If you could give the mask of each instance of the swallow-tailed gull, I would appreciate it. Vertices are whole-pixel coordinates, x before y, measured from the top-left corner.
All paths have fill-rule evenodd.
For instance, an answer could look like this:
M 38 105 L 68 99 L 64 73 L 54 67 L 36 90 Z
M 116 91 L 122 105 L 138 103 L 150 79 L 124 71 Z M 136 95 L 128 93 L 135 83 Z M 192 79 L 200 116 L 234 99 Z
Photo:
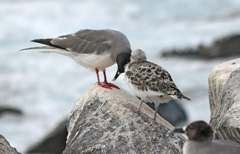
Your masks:
M 61 54 L 66 55 L 74 59 L 76 62 L 85 67 L 96 71 L 97 79 L 98 84 L 103 87 L 107 88 L 118 87 L 107 81 L 106 72 L 106 68 L 117 62 L 118 67 L 117 72 L 123 72 L 124 68 L 124 65 L 130 61 L 131 50 L 129 41 L 125 35 L 119 31 L 107 29 L 101 30 L 96 30 L 84 29 L 86 30 L 81 30 L 75 33 L 61 36 L 55 38 L 39 39 L 32 40 L 32 42 L 43 44 L 44 46 L 28 48 L 21 50 L 30 50 L 37 49 L 43 52 L 52 52 Z M 104 78 L 104 82 L 100 82 L 99 75 L 99 70 L 103 71 Z

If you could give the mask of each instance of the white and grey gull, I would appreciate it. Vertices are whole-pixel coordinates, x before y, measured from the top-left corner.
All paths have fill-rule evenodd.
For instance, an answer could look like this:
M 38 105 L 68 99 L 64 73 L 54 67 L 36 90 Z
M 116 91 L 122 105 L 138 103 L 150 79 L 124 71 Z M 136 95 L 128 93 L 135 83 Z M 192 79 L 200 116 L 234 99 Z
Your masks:
M 135 93 L 137 97 L 141 99 L 141 103 L 138 109 L 139 112 L 143 101 L 144 102 L 151 102 L 155 104 L 155 110 L 154 119 L 156 118 L 157 110 L 160 104 L 163 103 L 167 103 L 171 100 L 176 99 L 180 100 L 183 99 L 189 100 L 191 99 L 187 97 L 182 94 L 182 93 L 177 87 L 172 79 L 172 78 L 168 72 L 160 66 L 149 61 L 148 62 L 144 51 L 140 49 L 137 49 L 132 52 L 130 61 L 124 68 L 124 77 L 130 87 Z M 115 75 L 114 79 L 115 81 L 118 77 L 120 73 L 119 73 Z
M 172 132 L 179 133 L 185 133 L 188 138 L 188 140 L 184 143 L 183 150 L 183 154 L 239 154 L 240 152 L 240 144 L 236 143 L 232 141 L 218 140 L 214 140 L 213 137 L 213 131 L 211 127 L 204 121 L 195 121 L 188 125 L 185 130 L 182 128 L 177 128 Z
M 118 31 L 109 29 L 100 30 L 96 30 L 84 29 L 86 30 L 81 30 L 75 33 L 61 36 L 53 38 L 41 39 L 36 39 L 31 41 L 42 44 L 45 46 L 27 48 L 21 50 L 39 50 L 43 52 L 51 52 L 65 55 L 70 57 L 78 63 L 83 66 L 89 69 L 96 71 L 97 79 L 97 83 L 101 86 L 105 88 L 113 88 L 111 87 L 119 88 L 113 84 L 108 82 L 106 74 L 106 68 L 117 62 L 118 68 L 117 74 L 124 71 L 124 66 L 130 61 L 131 51 L 130 44 L 126 36 L 122 33 Z M 104 82 L 100 82 L 99 71 L 103 71 L 104 78 Z

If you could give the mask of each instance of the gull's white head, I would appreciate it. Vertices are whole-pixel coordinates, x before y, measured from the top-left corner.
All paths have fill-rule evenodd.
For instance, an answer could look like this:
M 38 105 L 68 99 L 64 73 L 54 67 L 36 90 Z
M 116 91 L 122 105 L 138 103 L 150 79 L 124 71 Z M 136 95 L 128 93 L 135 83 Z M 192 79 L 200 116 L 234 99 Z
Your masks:
M 137 49 L 133 51 L 132 52 L 131 57 L 131 61 L 133 61 L 146 60 L 147 58 L 145 52 L 141 49 Z

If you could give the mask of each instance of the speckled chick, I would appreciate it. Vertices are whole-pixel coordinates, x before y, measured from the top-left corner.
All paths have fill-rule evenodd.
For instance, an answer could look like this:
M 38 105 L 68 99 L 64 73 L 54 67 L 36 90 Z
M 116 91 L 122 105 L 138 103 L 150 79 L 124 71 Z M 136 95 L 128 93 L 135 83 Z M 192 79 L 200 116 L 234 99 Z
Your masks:
M 159 104 L 164 103 L 168 103 L 170 100 L 175 99 L 184 99 L 189 100 L 191 99 L 187 97 L 182 94 L 182 93 L 177 87 L 172 79 L 172 78 L 168 72 L 160 66 L 151 62 L 147 61 L 146 55 L 145 54 L 143 50 L 140 49 L 136 49 L 138 50 L 133 51 L 131 56 L 131 60 L 129 64 L 126 66 L 125 71 L 125 78 L 127 82 L 131 88 L 136 94 L 136 96 L 142 100 L 142 102 L 153 102 L 155 105 L 155 109 L 154 120 L 156 117 L 156 115 Z M 141 107 L 142 103 L 141 103 L 139 107 L 139 112 Z

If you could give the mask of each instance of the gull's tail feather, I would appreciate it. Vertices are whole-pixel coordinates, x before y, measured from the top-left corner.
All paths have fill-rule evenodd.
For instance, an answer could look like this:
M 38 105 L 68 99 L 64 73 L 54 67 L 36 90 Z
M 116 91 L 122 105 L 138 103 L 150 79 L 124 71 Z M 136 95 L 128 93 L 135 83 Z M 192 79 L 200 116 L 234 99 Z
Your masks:
M 67 55 L 70 53 L 66 51 L 66 50 L 53 47 L 49 46 L 36 46 L 38 47 L 33 47 L 25 48 L 18 51 L 32 51 L 36 52 L 37 50 L 37 52 L 46 53 L 56 53 L 60 54 Z
M 20 51 L 33 50 L 44 50 L 44 49 L 48 50 L 55 49 L 53 47 L 45 46 L 40 46 L 36 47 L 32 47 L 26 48 L 19 50 Z
M 52 39 L 35 39 L 33 40 L 30 41 L 32 42 L 38 43 L 50 46 L 52 46 L 52 42 L 51 44 Z
M 64 50 L 68 50 L 67 49 L 58 45 L 52 43 L 52 40 L 54 39 L 33 39 L 35 40 L 31 40 L 31 42 L 39 43 L 45 45 L 56 48 Z

